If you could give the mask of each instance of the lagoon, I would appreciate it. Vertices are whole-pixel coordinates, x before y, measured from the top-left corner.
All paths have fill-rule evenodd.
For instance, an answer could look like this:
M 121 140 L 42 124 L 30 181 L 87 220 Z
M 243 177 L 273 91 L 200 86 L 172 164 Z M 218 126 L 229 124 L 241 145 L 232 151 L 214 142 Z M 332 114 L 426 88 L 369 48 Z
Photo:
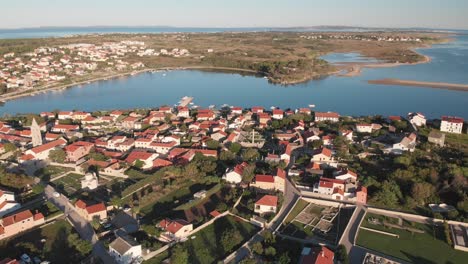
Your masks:
M 455 115 L 468 119 L 468 92 L 415 87 L 393 86 L 384 86 L 368 84 L 368 80 L 391 78 L 422 81 L 468 84 L 468 35 L 460 35 L 455 42 L 436 45 L 426 49 L 419 49 L 419 52 L 432 58 L 431 63 L 387 68 L 364 69 L 361 75 L 356 77 L 343 77 L 333 76 L 296 85 L 284 86 L 269 83 L 266 79 L 253 76 L 245 76 L 235 73 L 220 73 L 185 70 L 162 73 L 146 73 L 77 86 L 64 90 L 45 93 L 6 102 L 0 109 L 0 114 L 33 113 L 58 109 L 63 110 L 83 110 L 87 111 L 117 109 L 146 108 L 175 104 L 184 96 L 194 96 L 194 104 L 204 107 L 226 104 L 247 107 L 258 105 L 268 108 L 272 106 L 287 108 L 306 107 L 310 104 L 315 104 L 318 111 L 336 111 L 343 115 L 405 115 L 409 112 L 418 111 L 431 118 L 439 118 L 443 115 Z M 335 54 L 328 56 L 337 61 L 356 57 L 356 54 Z

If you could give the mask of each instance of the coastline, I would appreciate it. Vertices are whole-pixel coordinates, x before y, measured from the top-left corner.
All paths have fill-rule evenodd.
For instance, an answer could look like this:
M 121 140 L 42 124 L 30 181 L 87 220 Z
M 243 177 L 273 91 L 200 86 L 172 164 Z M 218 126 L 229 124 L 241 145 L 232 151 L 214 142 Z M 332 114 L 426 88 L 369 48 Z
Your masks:
M 37 89 L 33 88 L 29 90 L 18 91 L 14 94 L 6 94 L 0 95 L 0 101 L 4 103 L 8 101 L 18 99 L 24 97 L 33 96 L 41 93 L 45 93 L 53 91 L 62 90 L 70 88 L 79 85 L 88 84 L 94 82 L 122 77 L 125 77 L 152 71 L 161 71 L 184 70 L 216 70 L 236 72 L 246 72 L 250 73 L 259 74 L 260 73 L 254 70 L 235 68 L 222 67 L 202 66 L 188 66 L 184 67 L 171 67 L 149 68 L 136 71 L 127 72 L 109 75 L 99 77 L 87 80 L 82 81 L 74 82 L 70 84 L 62 84 L 43 87 Z
M 433 82 L 415 81 L 411 80 L 391 79 L 381 79 L 377 80 L 370 80 L 367 82 L 371 84 L 384 85 L 395 85 L 415 87 L 419 87 L 432 88 L 448 90 L 461 91 L 468 92 L 468 85 L 464 84 L 449 83 L 437 82 Z
M 414 65 L 421 64 L 429 63 L 433 60 L 429 56 L 420 54 L 424 59 L 420 61 L 412 63 L 401 63 L 397 62 L 393 63 L 388 63 L 384 62 L 380 63 L 364 63 L 366 62 L 360 63 L 353 62 L 347 63 L 336 63 L 335 66 L 341 70 L 335 76 L 346 77 L 352 77 L 359 76 L 361 73 L 363 68 L 389 68 L 394 67 Z M 347 71 L 346 73 L 342 73 L 343 71 Z

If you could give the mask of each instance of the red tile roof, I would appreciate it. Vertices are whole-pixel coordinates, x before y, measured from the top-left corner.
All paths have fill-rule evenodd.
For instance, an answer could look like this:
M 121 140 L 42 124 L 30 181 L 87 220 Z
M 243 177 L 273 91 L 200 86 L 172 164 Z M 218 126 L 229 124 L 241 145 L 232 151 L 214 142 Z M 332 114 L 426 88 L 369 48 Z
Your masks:
M 129 163 L 132 163 L 138 160 L 144 161 L 149 159 L 153 154 L 153 153 L 146 152 L 142 151 L 132 151 L 126 159 L 125 161 Z
M 177 233 L 181 228 L 189 224 L 187 221 L 179 219 L 176 220 L 164 219 L 159 224 L 160 227 L 173 234 Z
M 447 116 L 442 116 L 442 121 L 445 121 L 453 123 L 463 123 L 464 121 L 464 119 L 459 117 Z
M 278 200 L 277 196 L 269 195 L 265 195 L 257 201 L 255 202 L 256 206 L 257 204 L 259 205 L 272 206 L 276 207 L 277 205 Z
M 6 217 L 2 219 L 2 224 L 4 227 L 7 226 L 20 222 L 29 218 L 32 218 L 33 216 L 32 212 L 30 210 L 26 210 L 16 214 Z
M 271 175 L 256 175 L 255 178 L 255 182 L 267 182 L 274 183 L 274 177 Z
M 37 154 L 47 150 L 52 149 L 58 146 L 63 145 L 67 143 L 65 139 L 60 138 L 60 139 L 54 141 L 38 146 L 31 149 L 31 151 Z
M 86 210 L 88 214 L 93 214 L 99 212 L 106 211 L 106 207 L 103 202 L 89 206 L 86 207 Z
M 316 112 L 315 115 L 315 117 L 326 118 L 339 118 L 339 114 L 334 112 Z

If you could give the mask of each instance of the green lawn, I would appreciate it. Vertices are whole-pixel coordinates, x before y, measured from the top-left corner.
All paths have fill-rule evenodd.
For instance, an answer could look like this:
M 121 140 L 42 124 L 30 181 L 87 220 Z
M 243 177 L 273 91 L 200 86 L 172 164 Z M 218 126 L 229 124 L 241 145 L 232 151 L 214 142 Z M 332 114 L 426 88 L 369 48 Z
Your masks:
M 216 184 L 215 186 L 208 190 L 207 190 L 205 198 L 200 199 L 196 199 L 192 201 L 185 203 L 175 208 L 174 210 L 186 210 L 191 208 L 209 199 L 214 194 L 220 191 L 222 187 L 222 185 L 220 184 Z
M 227 216 L 217 220 L 211 225 L 194 234 L 195 239 L 190 239 L 182 244 L 184 248 L 188 251 L 190 263 L 198 264 L 198 263 L 202 264 L 215 263 L 219 260 L 221 260 L 234 251 L 241 245 L 252 237 L 258 230 L 258 228 L 233 216 Z M 231 242 L 231 247 L 228 251 L 225 247 L 226 239 L 223 241 L 223 233 L 232 231 L 238 235 L 232 237 L 228 237 L 228 242 Z
M 468 258 L 468 253 L 456 250 L 451 247 L 446 243 L 444 233 L 443 227 L 434 227 L 417 223 L 414 227 L 425 231 L 424 235 L 416 233 L 414 235 L 407 231 L 395 228 L 386 228 L 382 226 L 365 223 L 368 220 L 364 220 L 363 225 L 370 228 L 382 230 L 391 233 L 399 235 L 399 238 L 376 233 L 366 230 L 360 229 L 357 241 L 358 245 L 398 258 L 411 263 L 465 263 Z
M 309 204 L 307 201 L 300 199 L 297 203 L 296 205 L 291 211 L 286 218 L 284 222 L 286 223 L 284 224 L 290 223 L 305 207 Z
M 19 258 L 22 253 L 27 253 L 30 257 L 37 256 L 42 260 L 47 260 L 53 263 L 78 263 L 86 256 L 82 256 L 67 240 L 68 236 L 74 231 L 70 224 L 64 220 L 60 220 L 42 228 L 38 228 L 16 237 L 0 241 L 0 259 L 9 257 L 12 258 Z
M 167 250 L 163 252 L 155 257 L 152 258 L 148 260 L 143 262 L 143 264 L 159 264 L 163 261 L 169 257 L 169 250 Z
M 61 191 L 63 191 L 66 196 L 68 196 L 72 195 L 81 189 L 81 180 L 84 176 L 80 174 L 72 173 L 69 174 L 61 178 L 54 181 L 53 182 L 54 185 Z
M 60 175 L 65 172 L 74 170 L 71 168 L 64 167 L 54 166 L 49 165 L 35 172 L 34 174 L 42 179 L 47 182 L 51 179 Z

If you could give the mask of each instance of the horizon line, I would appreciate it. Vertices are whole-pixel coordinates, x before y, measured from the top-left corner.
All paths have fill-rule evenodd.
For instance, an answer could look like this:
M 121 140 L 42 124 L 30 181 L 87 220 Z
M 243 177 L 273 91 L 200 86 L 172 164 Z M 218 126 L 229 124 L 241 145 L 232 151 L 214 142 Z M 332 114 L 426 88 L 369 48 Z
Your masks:
M 85 25 L 77 26 L 79 25 L 69 26 L 57 26 L 50 25 L 46 26 L 36 26 L 14 27 L 0 27 L 0 30 L 15 30 L 38 29 L 68 28 L 114 28 L 118 27 L 127 28 L 135 28 L 139 27 L 144 28 L 185 28 L 202 29 L 206 28 L 223 29 L 251 29 L 255 28 L 272 29 L 289 29 L 312 28 L 345 28 L 368 29 L 420 29 L 443 30 L 468 30 L 468 28 L 453 28 L 435 27 L 413 26 L 396 27 L 388 26 L 367 26 L 345 25 L 324 25 L 302 26 L 237 26 L 239 27 L 233 26 L 181 26 L 159 25 Z

